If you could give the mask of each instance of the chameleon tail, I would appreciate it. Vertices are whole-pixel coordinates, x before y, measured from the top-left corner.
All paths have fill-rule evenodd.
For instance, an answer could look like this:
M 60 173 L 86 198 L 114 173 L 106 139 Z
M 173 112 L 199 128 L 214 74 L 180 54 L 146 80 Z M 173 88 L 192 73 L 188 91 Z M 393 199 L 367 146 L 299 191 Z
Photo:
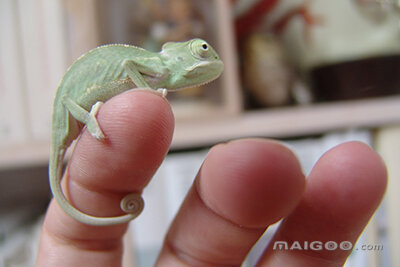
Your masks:
M 86 214 L 80 211 L 71 205 L 64 195 L 61 187 L 62 169 L 65 149 L 61 149 L 53 148 L 50 155 L 49 170 L 49 177 L 50 187 L 54 197 L 61 208 L 69 215 L 75 219 L 85 224 L 100 226 L 105 226 L 126 223 L 135 218 L 140 214 L 144 207 L 144 202 L 140 194 L 130 194 L 124 197 L 121 202 L 121 209 L 129 214 L 115 217 L 97 217 Z

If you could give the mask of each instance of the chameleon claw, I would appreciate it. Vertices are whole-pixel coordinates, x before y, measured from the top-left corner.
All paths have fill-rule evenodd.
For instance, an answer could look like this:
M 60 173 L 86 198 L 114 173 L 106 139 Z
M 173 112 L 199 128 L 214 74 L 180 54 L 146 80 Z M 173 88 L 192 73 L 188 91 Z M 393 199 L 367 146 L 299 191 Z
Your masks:
M 104 134 L 101 130 L 98 129 L 93 132 L 91 132 L 91 135 L 98 140 L 103 140 L 105 139 L 105 135 Z
M 100 108 L 104 103 L 100 101 L 97 101 L 92 107 L 88 115 L 88 120 L 87 125 L 86 123 L 88 129 L 92 136 L 98 140 L 104 140 L 105 138 L 105 136 L 100 127 L 96 118 L 98 112 Z
M 158 91 L 156 92 L 160 93 L 160 94 L 164 99 L 166 97 L 168 92 L 166 88 L 160 88 L 156 90 Z

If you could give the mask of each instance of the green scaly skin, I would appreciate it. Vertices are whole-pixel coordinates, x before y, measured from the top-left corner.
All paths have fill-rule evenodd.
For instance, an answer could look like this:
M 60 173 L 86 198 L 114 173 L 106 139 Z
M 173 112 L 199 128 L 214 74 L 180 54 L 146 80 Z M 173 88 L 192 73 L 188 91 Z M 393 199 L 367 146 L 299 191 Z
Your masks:
M 127 214 L 116 217 L 96 217 L 83 213 L 71 205 L 66 198 L 61 189 L 62 165 L 65 152 L 74 139 L 78 137 L 82 128 L 82 124 L 86 125 L 92 136 L 99 140 L 105 139 L 105 137 L 96 119 L 97 112 L 102 103 L 114 96 L 132 88 L 140 88 L 157 89 L 162 88 L 161 92 L 165 96 L 167 90 L 176 90 L 205 84 L 219 77 L 223 70 L 223 64 L 215 50 L 206 42 L 200 39 L 193 39 L 186 42 L 169 42 L 163 45 L 159 53 L 150 52 L 138 47 L 126 45 L 107 45 L 98 47 L 81 56 L 66 72 L 58 88 L 53 107 L 51 145 L 49 168 L 49 179 L 52 192 L 60 207 L 73 218 L 83 223 L 91 225 L 110 225 L 126 223 L 139 215 L 143 209 L 144 203 L 142 197 L 138 194 L 133 193 L 126 196 L 121 200 L 121 209 Z

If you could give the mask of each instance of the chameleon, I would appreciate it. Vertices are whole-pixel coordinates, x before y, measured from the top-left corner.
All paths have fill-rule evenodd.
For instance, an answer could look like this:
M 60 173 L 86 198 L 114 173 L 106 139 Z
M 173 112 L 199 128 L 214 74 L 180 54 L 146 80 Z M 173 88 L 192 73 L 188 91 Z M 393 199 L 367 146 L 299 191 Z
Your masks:
M 120 205 L 125 214 L 114 217 L 98 217 L 86 214 L 76 208 L 68 201 L 61 188 L 62 169 L 65 152 L 71 144 L 80 134 L 84 126 L 93 137 L 100 141 L 106 138 L 96 118 L 97 112 L 103 103 L 114 96 L 132 88 L 140 88 L 158 90 L 162 96 L 166 96 L 167 92 L 205 84 L 219 78 L 224 68 L 224 64 L 214 49 L 204 40 L 196 38 L 185 42 L 168 42 L 163 45 L 160 52 L 152 52 L 136 46 L 121 44 L 104 45 L 93 49 L 78 58 L 67 70 L 58 86 L 53 104 L 49 166 L 49 182 L 52 193 L 59 206 L 70 216 L 76 220 L 88 225 L 105 226 L 126 223 L 135 218 L 140 214 L 144 206 L 144 201 L 140 194 L 132 193 L 122 198 Z

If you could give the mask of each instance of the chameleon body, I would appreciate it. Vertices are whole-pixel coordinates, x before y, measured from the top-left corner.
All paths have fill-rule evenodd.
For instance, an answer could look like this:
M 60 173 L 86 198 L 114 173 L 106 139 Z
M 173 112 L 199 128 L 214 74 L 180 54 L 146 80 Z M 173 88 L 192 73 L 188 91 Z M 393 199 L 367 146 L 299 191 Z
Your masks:
M 129 194 L 121 200 L 121 208 L 127 214 L 115 217 L 96 217 L 83 213 L 71 205 L 64 195 L 60 184 L 62 175 L 62 168 L 65 152 L 74 139 L 78 137 L 84 124 L 94 138 L 101 140 L 105 138 L 96 118 L 96 113 L 103 102 L 120 93 L 132 88 L 138 88 L 160 89 L 165 96 L 166 90 L 175 90 L 205 84 L 219 77 L 223 70 L 223 64 L 215 50 L 206 42 L 200 39 L 193 39 L 186 42 L 169 42 L 163 45 L 161 51 L 157 53 L 148 51 L 138 47 L 126 45 L 106 45 L 95 48 L 77 59 L 66 72 L 58 87 L 53 107 L 52 122 L 51 147 L 49 165 L 49 180 L 51 189 L 55 199 L 64 211 L 75 219 L 83 223 L 93 225 L 109 225 L 125 223 L 135 218 L 141 213 L 144 203 L 142 197 L 138 194 Z

